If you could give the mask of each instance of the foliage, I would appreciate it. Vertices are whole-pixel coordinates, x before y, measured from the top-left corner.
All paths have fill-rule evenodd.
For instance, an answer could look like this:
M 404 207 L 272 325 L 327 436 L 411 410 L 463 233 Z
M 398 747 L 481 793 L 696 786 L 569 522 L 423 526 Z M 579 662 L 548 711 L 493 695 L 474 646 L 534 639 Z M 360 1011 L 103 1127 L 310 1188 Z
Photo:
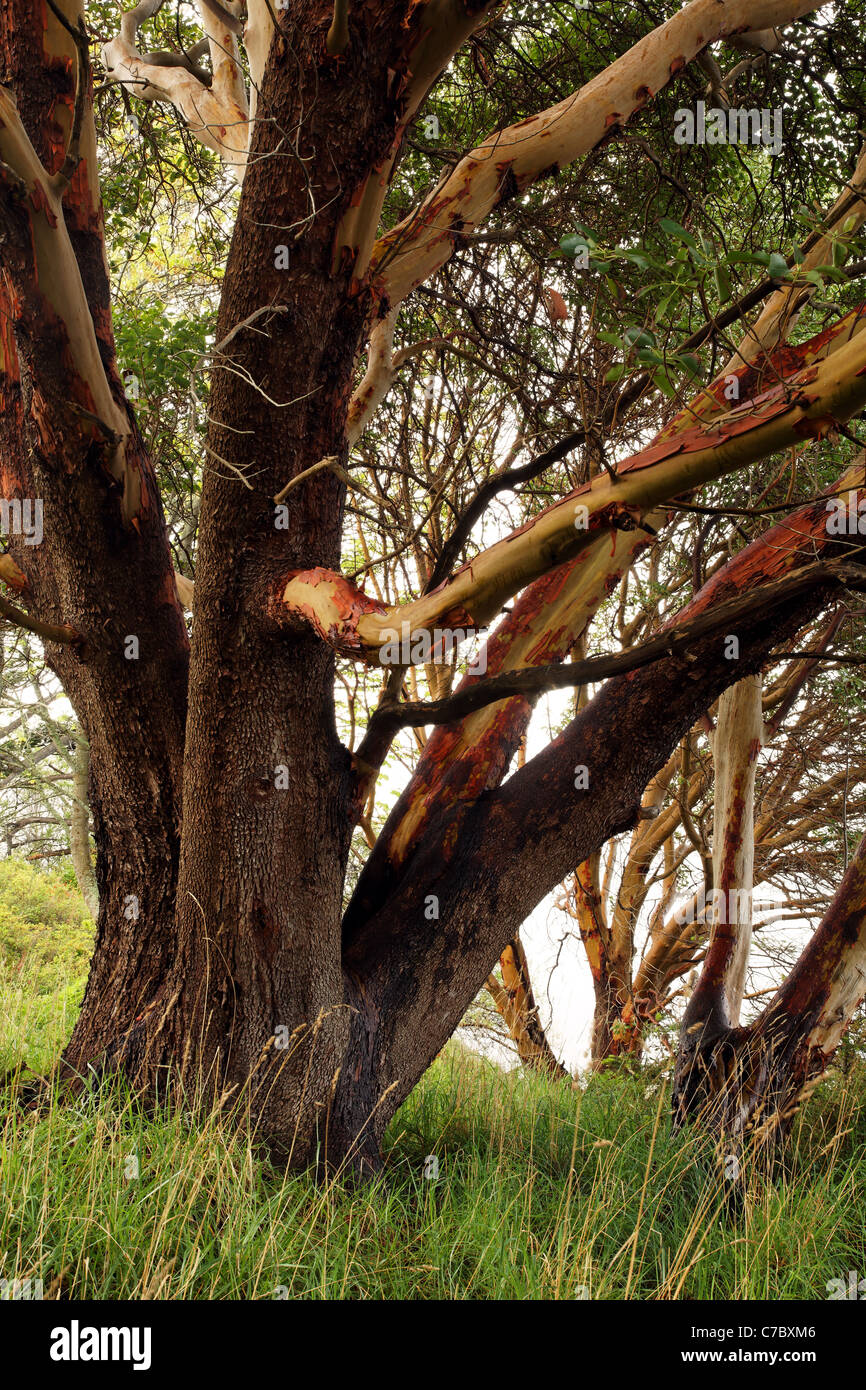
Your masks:
M 93 943 L 94 925 L 76 885 L 73 869 L 46 870 L 18 858 L 0 859 L 0 1010 L 4 1019 L 0 1046 L 0 1073 L 22 1059 L 38 1071 L 47 1066 L 57 1047 L 65 1038 L 81 1000 Z

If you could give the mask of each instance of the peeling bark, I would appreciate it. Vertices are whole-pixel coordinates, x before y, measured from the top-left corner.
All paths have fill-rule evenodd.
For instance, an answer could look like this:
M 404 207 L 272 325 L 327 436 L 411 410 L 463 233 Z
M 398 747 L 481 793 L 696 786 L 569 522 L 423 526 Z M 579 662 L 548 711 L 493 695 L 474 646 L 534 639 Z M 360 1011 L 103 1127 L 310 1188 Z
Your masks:
M 174 589 L 170 554 L 156 480 L 124 398 L 115 357 L 92 118 L 88 104 L 81 131 L 79 164 L 63 188 L 52 183 L 66 160 L 75 97 L 76 49 L 73 38 L 45 7 L 12 0 L 0 11 L 0 53 L 6 85 L 18 95 L 15 108 L 4 95 L 6 153 L 19 160 L 29 188 L 49 190 L 28 203 L 10 199 L 8 186 L 0 195 L 9 233 L 0 249 L 5 278 L 0 284 L 0 493 L 7 498 L 41 498 L 44 505 L 44 541 L 36 548 L 11 535 L 8 577 L 31 617 L 72 627 L 83 639 L 73 646 L 46 643 L 46 657 L 68 694 L 91 752 L 91 801 L 100 902 L 96 948 L 82 1011 L 66 1055 L 66 1067 L 75 1073 L 84 1057 L 99 1057 L 157 987 L 171 959 L 179 838 L 188 641 Z M 118 445 L 92 417 L 98 410 L 123 423 Z M 74 28 L 83 11 L 79 0 L 63 0 L 62 10 Z M 124 655 L 127 634 L 137 638 L 140 658 L 130 661 Z M 53 258 L 46 285 L 39 280 L 39 256 Z
M 693 0 L 669 21 L 646 36 L 596 78 L 558 104 L 507 129 L 495 132 L 487 141 L 467 155 L 411 215 L 379 239 L 372 255 L 372 272 L 377 294 L 392 308 L 445 263 L 462 235 L 472 230 L 509 197 L 521 193 L 546 171 L 577 160 L 601 143 L 615 126 L 622 126 L 710 43 L 759 24 L 760 28 L 781 26 L 822 7 L 804 0 Z
M 354 589 L 339 575 L 293 569 L 277 583 L 269 605 L 275 621 L 290 627 L 304 622 L 338 650 L 379 665 L 386 642 L 399 640 L 404 623 L 408 633 L 459 628 L 469 631 L 485 626 L 511 596 L 554 567 L 570 561 L 604 534 L 641 527 L 652 510 L 696 487 L 807 438 L 823 438 L 866 405 L 866 315 L 862 306 L 799 347 L 779 349 L 771 361 L 780 383 L 743 402 L 720 419 L 685 430 L 678 424 L 661 432 L 654 444 L 618 465 L 616 477 L 598 476 L 480 555 L 434 592 L 389 611 Z M 742 369 L 745 386 L 759 384 L 755 368 Z
M 758 1019 L 751 1026 L 724 1028 L 703 1039 L 699 1048 L 688 1055 L 688 1066 L 679 1061 L 673 1095 L 674 1116 L 679 1122 L 696 1115 L 734 1142 L 750 1132 L 763 1142 L 779 1142 L 812 1082 L 825 1071 L 855 1011 L 866 994 L 866 840 L 860 846 L 824 918 L 791 973 Z

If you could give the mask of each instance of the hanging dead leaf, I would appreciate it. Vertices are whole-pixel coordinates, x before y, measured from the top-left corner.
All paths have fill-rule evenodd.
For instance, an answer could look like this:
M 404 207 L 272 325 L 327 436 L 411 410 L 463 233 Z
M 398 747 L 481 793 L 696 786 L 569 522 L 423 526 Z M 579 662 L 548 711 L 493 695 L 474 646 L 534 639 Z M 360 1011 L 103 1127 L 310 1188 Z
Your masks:
M 544 295 L 545 306 L 552 326 L 556 326 L 560 322 L 567 320 L 569 316 L 567 304 L 559 292 L 551 288 L 544 288 Z

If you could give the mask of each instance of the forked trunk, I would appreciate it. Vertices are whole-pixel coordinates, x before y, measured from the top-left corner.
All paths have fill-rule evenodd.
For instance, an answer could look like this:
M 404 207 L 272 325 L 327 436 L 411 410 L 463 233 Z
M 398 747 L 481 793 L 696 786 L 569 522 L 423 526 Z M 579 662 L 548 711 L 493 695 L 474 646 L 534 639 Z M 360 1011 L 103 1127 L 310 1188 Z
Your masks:
M 751 941 L 754 850 L 754 794 L 757 760 L 763 741 L 762 685 L 759 677 L 747 677 L 721 696 L 713 745 L 715 781 L 712 871 L 713 877 L 710 900 L 710 939 L 700 976 L 686 1008 L 681 1027 L 677 1063 L 677 1103 L 684 1112 L 705 1106 L 721 1082 L 717 1047 L 738 1027 Z
M 756 682 L 742 682 L 723 697 L 716 742 L 718 792 L 714 850 L 716 920 L 703 970 L 683 1019 L 673 1093 L 674 1116 L 679 1122 L 696 1115 L 711 1127 L 736 1138 L 751 1130 L 772 1137 L 781 1132 L 795 1111 L 809 1081 L 825 1070 L 866 990 L 866 841 L 862 842 L 825 917 L 787 979 L 762 1014 L 749 1026 L 740 1026 L 739 1019 L 751 927 L 752 841 L 754 763 L 761 741 L 760 689 Z
M 680 1064 L 674 1090 L 674 1118 L 698 1116 L 713 1129 L 735 1140 L 750 1132 L 762 1140 L 775 1140 L 783 1135 L 812 1081 L 825 1071 L 866 991 L 866 839 L 862 842 L 835 899 L 789 977 L 753 1025 L 722 1030 L 690 1056 L 688 1069 Z

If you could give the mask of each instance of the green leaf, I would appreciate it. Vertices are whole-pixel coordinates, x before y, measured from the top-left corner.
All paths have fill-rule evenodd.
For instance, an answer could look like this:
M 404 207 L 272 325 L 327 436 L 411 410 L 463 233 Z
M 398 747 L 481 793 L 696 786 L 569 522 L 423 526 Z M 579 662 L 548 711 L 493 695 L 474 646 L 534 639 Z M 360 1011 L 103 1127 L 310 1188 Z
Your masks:
M 790 272 L 785 259 L 781 254 L 775 252 L 770 255 L 767 268 L 769 276 L 774 279 L 784 279 L 790 277 Z
M 562 237 L 559 242 L 559 246 L 566 256 L 575 257 L 581 249 L 588 249 L 588 244 L 582 236 L 576 233 L 571 233 Z
M 713 275 L 716 291 L 719 301 L 723 304 L 732 298 L 732 284 L 730 274 L 726 266 L 722 264 L 716 264 L 713 269 Z
M 682 363 L 686 371 L 692 376 L 699 376 L 702 372 L 702 365 L 698 355 L 691 353 L 683 353 L 678 356 L 677 361 Z
M 641 327 L 633 325 L 626 329 L 623 340 L 631 346 L 640 348 L 654 346 L 656 341 L 655 336 L 649 331 Z
M 577 233 L 590 245 L 596 245 L 599 240 L 598 234 L 593 231 L 592 229 L 585 225 L 575 222 L 575 228 Z
M 677 393 L 675 388 L 667 372 L 663 370 L 657 370 L 653 376 L 653 384 L 662 391 L 664 395 L 670 398 L 675 398 Z
M 693 236 L 680 224 L 672 219 L 662 218 L 659 223 L 660 227 L 668 236 L 672 236 L 681 241 L 691 248 L 697 249 L 697 242 Z

